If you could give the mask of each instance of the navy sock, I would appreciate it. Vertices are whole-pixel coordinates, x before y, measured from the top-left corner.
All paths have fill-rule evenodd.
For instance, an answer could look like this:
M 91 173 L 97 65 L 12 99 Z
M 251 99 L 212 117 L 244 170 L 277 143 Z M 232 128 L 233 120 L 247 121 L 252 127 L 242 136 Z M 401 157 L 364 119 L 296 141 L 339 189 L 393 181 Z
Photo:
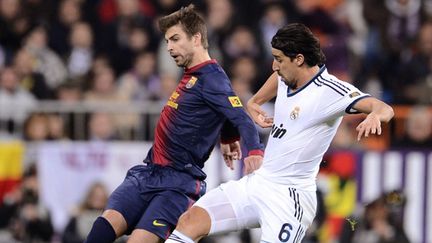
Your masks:
M 84 243 L 111 243 L 116 240 L 116 235 L 114 230 L 110 223 L 104 218 L 102 217 L 98 217 L 95 221 L 91 230 Z

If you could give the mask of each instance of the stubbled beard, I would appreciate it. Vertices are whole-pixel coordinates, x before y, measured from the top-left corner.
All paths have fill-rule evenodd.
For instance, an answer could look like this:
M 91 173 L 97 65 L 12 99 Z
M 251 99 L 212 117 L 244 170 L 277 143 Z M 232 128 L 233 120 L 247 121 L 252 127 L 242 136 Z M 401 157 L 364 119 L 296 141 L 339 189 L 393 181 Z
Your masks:
M 181 63 L 177 64 L 179 67 L 187 68 L 191 68 L 189 67 L 188 67 L 192 61 L 192 56 L 191 54 L 187 54 L 183 56 L 183 61 Z
M 297 82 L 295 81 L 290 82 L 286 80 L 283 78 L 281 78 L 284 83 L 289 87 L 289 89 L 293 90 L 297 89 Z
M 287 84 L 290 89 L 292 90 L 296 90 L 297 88 L 297 82 L 292 82 L 288 84 Z

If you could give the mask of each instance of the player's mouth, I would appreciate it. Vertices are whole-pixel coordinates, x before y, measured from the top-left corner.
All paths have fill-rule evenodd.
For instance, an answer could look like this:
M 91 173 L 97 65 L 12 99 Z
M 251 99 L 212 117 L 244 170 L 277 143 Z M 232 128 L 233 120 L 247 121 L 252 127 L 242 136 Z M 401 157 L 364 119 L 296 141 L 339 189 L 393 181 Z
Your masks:
M 177 62 L 181 60 L 181 56 L 180 55 L 176 55 L 174 56 L 173 57 L 175 62 Z

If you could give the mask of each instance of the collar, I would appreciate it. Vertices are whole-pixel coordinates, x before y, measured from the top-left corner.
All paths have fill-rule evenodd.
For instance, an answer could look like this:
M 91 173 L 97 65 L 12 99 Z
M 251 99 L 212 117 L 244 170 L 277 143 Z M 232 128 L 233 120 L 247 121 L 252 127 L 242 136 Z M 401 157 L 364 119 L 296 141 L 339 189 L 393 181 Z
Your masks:
M 185 68 L 185 73 L 190 73 L 195 71 L 208 64 L 213 64 L 218 62 L 214 59 L 210 59 L 210 60 L 205 61 L 194 66 L 189 68 Z

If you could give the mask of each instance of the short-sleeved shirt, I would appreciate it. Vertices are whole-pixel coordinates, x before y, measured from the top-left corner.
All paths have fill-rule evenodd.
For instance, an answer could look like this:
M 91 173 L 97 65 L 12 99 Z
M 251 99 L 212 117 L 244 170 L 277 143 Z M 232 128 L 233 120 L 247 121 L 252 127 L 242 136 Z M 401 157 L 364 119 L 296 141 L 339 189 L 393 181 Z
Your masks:
M 283 82 L 282 78 L 278 76 L 278 88 L 275 109 L 274 123 L 270 134 L 262 167 L 256 172 L 271 181 L 292 186 L 300 189 L 312 191 L 316 190 L 316 176 L 319 170 L 319 165 L 335 134 L 344 114 L 356 113 L 353 107 L 359 100 L 369 96 L 349 83 L 340 80 L 327 72 L 326 67 L 322 66 L 318 74 L 305 85 L 294 92 Z

